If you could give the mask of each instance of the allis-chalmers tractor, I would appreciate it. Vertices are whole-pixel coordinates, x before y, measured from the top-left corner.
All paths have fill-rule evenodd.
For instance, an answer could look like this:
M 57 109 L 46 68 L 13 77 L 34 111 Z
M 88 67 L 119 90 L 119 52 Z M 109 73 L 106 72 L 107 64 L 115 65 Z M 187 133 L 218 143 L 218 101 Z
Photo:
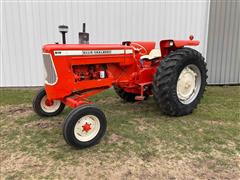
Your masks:
M 33 108 L 36 113 L 41 116 L 55 116 L 61 113 L 66 105 L 73 109 L 66 118 L 63 125 L 63 135 L 67 143 L 75 147 L 82 148 L 94 145 L 100 141 L 106 130 L 106 118 L 104 114 L 98 107 L 94 106 L 88 98 L 113 86 L 117 94 L 125 101 L 132 102 L 146 100 L 148 96 L 153 95 L 159 107 L 159 110 L 168 115 L 173 116 L 180 116 L 189 114 L 197 107 L 203 94 L 205 89 L 207 76 L 206 64 L 201 54 L 198 51 L 184 46 L 197 46 L 201 42 L 194 40 L 192 35 L 188 40 L 164 40 L 160 41 L 160 49 L 155 49 L 155 42 L 129 41 L 122 42 L 121 44 L 89 44 L 89 34 L 85 32 L 85 24 L 82 32 L 79 33 L 79 44 L 66 44 L 65 35 L 69 27 L 62 25 L 58 27 L 62 34 L 63 44 L 48 44 L 43 46 L 43 60 L 46 72 L 45 87 L 39 91 L 33 101 Z

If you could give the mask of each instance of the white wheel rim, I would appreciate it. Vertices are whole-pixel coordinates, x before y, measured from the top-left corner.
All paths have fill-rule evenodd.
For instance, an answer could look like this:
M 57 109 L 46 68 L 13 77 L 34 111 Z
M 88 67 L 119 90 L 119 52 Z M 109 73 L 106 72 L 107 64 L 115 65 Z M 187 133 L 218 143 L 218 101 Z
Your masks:
M 48 105 L 47 103 L 48 99 L 47 101 L 47 96 L 44 96 L 41 101 L 40 103 L 42 110 L 48 113 L 52 113 L 57 111 L 59 108 L 61 104 L 61 101 L 57 100 L 54 100 L 51 105 Z
M 192 64 L 190 64 L 183 69 L 180 74 L 177 83 L 177 96 L 181 103 L 185 104 L 189 104 L 194 101 L 198 94 L 201 86 L 201 74 L 199 69 L 196 65 Z
M 74 134 L 77 139 L 82 142 L 86 142 L 92 140 L 98 133 L 100 129 L 100 122 L 99 120 L 96 116 L 92 115 L 87 115 L 82 117 L 77 121 L 77 122 L 74 128 Z

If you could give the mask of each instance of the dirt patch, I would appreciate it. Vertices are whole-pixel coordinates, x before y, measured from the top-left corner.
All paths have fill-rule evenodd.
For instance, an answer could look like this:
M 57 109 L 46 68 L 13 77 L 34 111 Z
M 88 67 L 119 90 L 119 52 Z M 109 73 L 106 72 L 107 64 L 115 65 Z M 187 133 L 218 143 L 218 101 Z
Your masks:
M 113 143 L 123 140 L 123 137 L 113 133 L 114 134 L 110 135 L 110 137 L 108 139 L 108 143 L 111 143 L 109 144 Z
M 125 142 L 130 143 L 128 144 L 132 144 L 135 142 L 133 140 L 123 137 L 114 133 L 112 134 L 108 137 L 107 138 L 106 142 L 108 143 L 106 144 L 110 144 L 117 143 L 119 145 Z
M 138 131 L 143 132 L 149 129 L 155 128 L 154 127 L 154 125 L 152 123 L 148 122 L 148 118 L 134 118 L 135 123 L 136 121 L 136 126 L 138 130 Z
M 11 154 L 7 152 L 1 151 L 0 155 L 1 163 L 1 176 L 4 180 L 7 177 L 14 177 L 18 179 L 22 176 L 31 179 L 35 177 L 33 176 L 38 176 L 40 172 L 42 174 L 40 175 L 48 174 L 50 169 L 52 165 L 52 163 L 48 161 L 44 162 L 40 161 L 38 158 L 18 152 L 18 153 Z
M 119 103 L 119 99 L 118 98 L 109 96 L 110 97 L 105 97 L 107 98 L 97 100 L 97 103 L 102 104 L 112 104 L 110 105 L 117 103 Z
M 0 115 L 9 118 L 17 119 L 29 116 L 32 112 L 33 114 L 32 108 L 33 107 L 28 104 L 23 104 L 19 105 L 12 105 L 0 106 Z
M 207 124 L 214 126 L 215 125 L 224 125 L 229 124 L 231 123 L 224 122 L 220 120 L 209 120 L 211 121 L 207 121 Z
M 16 176 L 19 178 L 27 179 L 32 178 L 34 179 L 42 177 L 42 178 L 51 177 L 55 179 L 93 179 L 91 180 L 100 179 L 112 179 L 116 180 L 129 179 L 138 179 L 142 180 L 149 179 L 219 179 L 239 179 L 240 175 L 239 167 L 235 166 L 225 168 L 220 166 L 216 169 L 211 169 L 210 166 L 215 165 L 217 161 L 213 160 L 208 160 L 200 162 L 186 157 L 178 160 L 174 159 L 167 159 L 159 157 L 149 157 L 147 161 L 137 156 L 134 152 L 129 152 L 128 156 L 119 155 L 112 153 L 107 153 L 103 154 L 99 152 L 98 156 L 102 158 L 97 158 L 94 156 L 79 156 L 75 161 L 80 163 L 71 164 L 63 161 L 56 161 L 43 154 L 41 159 L 30 155 L 18 152 L 13 154 L 4 151 L 0 153 L 1 167 L 1 171 L 2 179 L 11 176 Z M 120 137 L 113 135 L 111 139 L 119 140 Z
M 59 121 L 59 122 L 54 121 L 44 120 L 40 119 L 40 120 L 24 124 L 24 127 L 27 128 L 32 128 L 47 129 L 60 128 L 62 124 L 63 123 Z
M 217 159 L 211 159 L 200 162 L 194 162 L 193 165 L 192 169 L 195 170 L 192 172 L 196 175 L 195 176 L 201 177 L 205 179 L 227 179 L 232 180 L 234 179 L 239 180 L 240 176 L 240 169 L 237 165 L 237 161 L 233 159 L 232 161 L 231 159 L 231 166 L 221 165 Z
M 86 167 L 82 163 L 82 167 L 78 165 L 65 167 L 63 166 L 58 169 L 58 173 L 63 175 L 61 176 L 65 178 L 73 177 L 77 179 L 87 178 L 90 179 L 97 179 L 101 178 L 110 179 L 143 179 L 141 180 L 150 179 L 237 179 L 240 177 L 238 172 L 236 168 L 230 169 L 219 169 L 219 171 L 215 171 L 208 168 L 205 164 L 198 164 L 194 161 L 189 159 L 173 160 L 169 160 L 153 157 L 149 161 L 145 161 L 131 153 L 130 152 L 129 156 L 121 157 L 119 160 L 114 157 L 108 159 L 110 160 L 103 161 L 95 160 L 89 163 L 91 164 Z M 83 162 L 82 158 L 78 159 Z M 211 163 L 215 163 L 214 161 Z

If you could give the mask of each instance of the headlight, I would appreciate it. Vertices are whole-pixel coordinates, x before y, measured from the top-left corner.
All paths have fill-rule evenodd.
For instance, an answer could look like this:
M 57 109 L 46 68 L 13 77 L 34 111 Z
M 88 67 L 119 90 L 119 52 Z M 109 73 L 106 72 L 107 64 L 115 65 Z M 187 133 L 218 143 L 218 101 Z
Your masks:
M 173 41 L 169 41 L 169 46 L 173 46 L 174 44 L 174 42 Z

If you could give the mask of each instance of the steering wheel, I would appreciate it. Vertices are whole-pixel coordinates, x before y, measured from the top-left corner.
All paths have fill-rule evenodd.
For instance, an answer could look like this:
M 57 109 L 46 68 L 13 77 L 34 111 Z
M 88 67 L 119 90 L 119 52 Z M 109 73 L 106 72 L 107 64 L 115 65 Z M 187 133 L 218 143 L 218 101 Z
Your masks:
M 140 56 L 141 54 L 141 56 L 144 55 L 148 54 L 148 53 L 145 47 L 137 43 L 133 42 L 132 41 L 131 46 L 133 46 L 134 50 L 138 52 Z

